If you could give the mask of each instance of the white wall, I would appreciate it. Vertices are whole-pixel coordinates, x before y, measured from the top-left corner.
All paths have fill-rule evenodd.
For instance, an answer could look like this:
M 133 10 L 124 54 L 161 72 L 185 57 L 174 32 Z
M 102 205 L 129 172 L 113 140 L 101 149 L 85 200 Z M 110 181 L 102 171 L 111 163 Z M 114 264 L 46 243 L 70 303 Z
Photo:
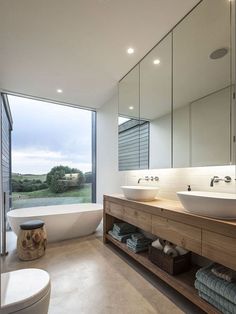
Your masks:
M 118 170 L 118 104 L 118 95 L 115 95 L 112 99 L 103 105 L 97 112 L 97 202 L 101 203 L 103 200 L 103 194 L 107 194 L 116 193 L 120 192 L 120 181 L 121 174 Z
M 121 183 L 125 185 L 132 185 L 137 184 L 138 178 L 143 177 L 149 175 L 158 176 L 160 180 L 156 183 L 147 182 L 146 184 L 143 180 L 141 184 L 156 185 L 160 188 L 159 195 L 164 198 L 176 200 L 178 199 L 176 193 L 178 191 L 187 190 L 187 185 L 191 185 L 192 190 L 212 191 L 217 192 L 236 193 L 235 168 L 235 166 L 217 166 L 213 167 L 198 167 L 188 168 L 166 169 L 160 169 L 132 171 L 126 171 L 123 175 Z M 220 182 L 215 184 L 214 187 L 210 187 L 210 179 L 215 175 L 216 175 L 223 179 L 226 175 L 231 176 L 232 180 L 231 183 Z

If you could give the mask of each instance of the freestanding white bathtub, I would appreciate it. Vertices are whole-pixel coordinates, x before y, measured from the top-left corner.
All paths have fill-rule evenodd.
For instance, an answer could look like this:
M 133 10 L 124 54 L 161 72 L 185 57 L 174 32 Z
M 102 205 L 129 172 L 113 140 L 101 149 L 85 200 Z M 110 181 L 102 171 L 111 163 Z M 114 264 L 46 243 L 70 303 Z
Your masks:
M 101 204 L 89 203 L 85 203 L 81 204 L 77 204 L 61 205 L 37 207 L 17 209 L 9 211 L 7 214 L 10 226 L 16 235 L 18 234 L 20 228 L 20 224 L 26 221 L 31 220 L 39 219 L 45 222 L 45 225 L 48 238 L 48 242 L 52 242 L 64 240 L 83 236 L 88 235 L 94 232 L 97 228 L 101 221 L 102 217 L 103 207 Z

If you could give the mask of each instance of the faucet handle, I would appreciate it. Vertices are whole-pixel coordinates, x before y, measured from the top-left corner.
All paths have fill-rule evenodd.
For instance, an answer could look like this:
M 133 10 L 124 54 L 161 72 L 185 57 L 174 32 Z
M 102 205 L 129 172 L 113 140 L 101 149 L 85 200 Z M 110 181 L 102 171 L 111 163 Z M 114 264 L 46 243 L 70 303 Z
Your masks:
M 231 180 L 232 180 L 230 176 L 225 176 L 224 181 L 227 183 L 231 182 Z

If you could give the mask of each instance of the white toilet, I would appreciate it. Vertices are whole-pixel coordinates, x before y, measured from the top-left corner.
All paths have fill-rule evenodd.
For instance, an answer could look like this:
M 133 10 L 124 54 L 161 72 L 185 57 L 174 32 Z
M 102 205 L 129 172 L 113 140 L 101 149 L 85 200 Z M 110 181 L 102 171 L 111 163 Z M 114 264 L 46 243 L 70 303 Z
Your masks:
M 1 314 L 8 314 L 12 313 L 23 314 L 47 314 L 49 305 L 51 287 L 50 286 L 50 279 L 49 275 L 46 271 L 39 269 L 29 268 L 31 269 L 23 269 L 1 274 Z

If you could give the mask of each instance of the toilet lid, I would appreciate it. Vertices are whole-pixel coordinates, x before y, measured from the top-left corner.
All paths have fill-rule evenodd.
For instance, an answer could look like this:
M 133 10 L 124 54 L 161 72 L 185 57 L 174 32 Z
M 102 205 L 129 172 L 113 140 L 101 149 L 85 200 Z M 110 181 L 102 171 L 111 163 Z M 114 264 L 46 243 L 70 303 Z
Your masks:
M 49 275 L 46 271 L 39 269 L 30 268 L 28 269 L 23 269 L 1 274 L 1 310 L 7 310 L 7 313 L 17 311 L 25 308 L 40 300 L 50 289 L 50 279 Z

